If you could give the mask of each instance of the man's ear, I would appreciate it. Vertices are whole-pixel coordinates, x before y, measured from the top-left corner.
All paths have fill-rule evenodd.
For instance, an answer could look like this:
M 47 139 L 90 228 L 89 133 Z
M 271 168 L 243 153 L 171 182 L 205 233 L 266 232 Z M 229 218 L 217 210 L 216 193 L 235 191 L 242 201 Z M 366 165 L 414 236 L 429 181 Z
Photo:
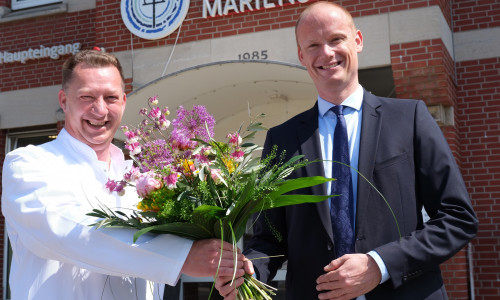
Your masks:
M 123 102 L 122 115 L 125 111 L 126 105 L 127 100 L 126 93 L 124 93 L 123 98 Z
M 298 57 L 301 64 L 301 65 L 305 66 L 305 64 L 303 62 L 303 55 L 301 50 L 300 47 L 297 47 Z
M 361 53 L 363 48 L 363 38 L 362 34 L 360 30 L 357 30 L 355 39 L 356 43 L 356 45 L 357 53 Z
M 58 98 L 59 104 L 61 108 L 64 112 L 66 112 L 66 108 L 67 100 L 66 95 L 64 89 L 60 89 L 58 94 Z

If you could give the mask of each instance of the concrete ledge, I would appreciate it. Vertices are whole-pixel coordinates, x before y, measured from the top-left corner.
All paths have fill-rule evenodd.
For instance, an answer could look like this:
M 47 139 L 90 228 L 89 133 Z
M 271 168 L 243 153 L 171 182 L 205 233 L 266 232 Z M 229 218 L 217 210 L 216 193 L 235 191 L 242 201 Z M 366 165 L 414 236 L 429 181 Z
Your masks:
M 5 23 L 10 22 L 32 18 L 42 16 L 54 15 L 55 14 L 64 13 L 68 11 L 67 4 L 63 3 L 63 4 L 50 5 L 39 7 L 21 10 L 12 12 L 9 8 L 5 7 L 0 7 L 0 23 Z

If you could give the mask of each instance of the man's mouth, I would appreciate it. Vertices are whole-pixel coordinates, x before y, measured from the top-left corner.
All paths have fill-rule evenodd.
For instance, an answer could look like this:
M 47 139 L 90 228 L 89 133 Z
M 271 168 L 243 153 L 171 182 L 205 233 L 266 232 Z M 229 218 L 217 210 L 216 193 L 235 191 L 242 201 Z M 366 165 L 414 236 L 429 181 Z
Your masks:
M 89 120 L 87 121 L 90 125 L 95 126 L 103 126 L 107 123 L 104 121 L 99 122 L 95 121 L 91 121 Z
M 339 62 L 336 62 L 330 65 L 322 66 L 320 68 L 325 70 L 334 68 L 342 63 L 340 62 L 342 61 L 337 61 Z

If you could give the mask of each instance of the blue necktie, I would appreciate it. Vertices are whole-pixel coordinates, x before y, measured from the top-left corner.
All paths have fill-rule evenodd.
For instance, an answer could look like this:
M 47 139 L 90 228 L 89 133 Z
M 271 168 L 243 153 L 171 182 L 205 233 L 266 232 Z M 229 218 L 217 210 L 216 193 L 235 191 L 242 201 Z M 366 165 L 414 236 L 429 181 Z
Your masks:
M 331 108 L 337 117 L 337 123 L 334 133 L 334 144 L 332 170 L 332 178 L 337 179 L 332 182 L 332 191 L 333 195 L 338 195 L 331 198 L 330 212 L 332 223 L 334 240 L 337 258 L 345 254 L 354 252 L 353 207 L 353 193 L 352 180 L 350 166 L 349 150 L 347 128 L 343 113 L 343 106 L 338 105 Z

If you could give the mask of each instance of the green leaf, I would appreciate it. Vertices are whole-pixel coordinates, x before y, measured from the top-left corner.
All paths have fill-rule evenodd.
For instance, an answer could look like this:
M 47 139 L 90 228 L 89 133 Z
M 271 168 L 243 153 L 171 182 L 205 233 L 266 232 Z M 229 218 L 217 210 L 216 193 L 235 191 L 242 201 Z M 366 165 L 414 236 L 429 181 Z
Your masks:
M 213 232 L 209 232 L 203 227 L 197 224 L 189 223 L 167 223 L 169 224 L 164 224 L 152 226 L 147 227 L 137 231 L 132 238 L 135 243 L 139 237 L 144 234 L 149 232 L 166 234 L 164 233 L 172 234 L 194 240 L 198 240 L 202 239 L 213 238 Z
M 272 192 L 268 195 L 271 199 L 279 195 L 290 192 L 296 190 L 321 184 L 331 181 L 336 180 L 332 178 L 327 178 L 320 176 L 314 176 L 312 177 L 303 177 L 289 180 L 285 181 L 279 185 L 277 190 Z
M 290 205 L 293 205 L 307 203 L 315 203 L 323 201 L 333 196 L 330 195 L 308 195 L 293 194 L 289 195 L 284 195 L 278 196 L 271 201 L 265 201 L 261 207 L 256 207 L 252 212 L 252 214 L 263 210 Z

